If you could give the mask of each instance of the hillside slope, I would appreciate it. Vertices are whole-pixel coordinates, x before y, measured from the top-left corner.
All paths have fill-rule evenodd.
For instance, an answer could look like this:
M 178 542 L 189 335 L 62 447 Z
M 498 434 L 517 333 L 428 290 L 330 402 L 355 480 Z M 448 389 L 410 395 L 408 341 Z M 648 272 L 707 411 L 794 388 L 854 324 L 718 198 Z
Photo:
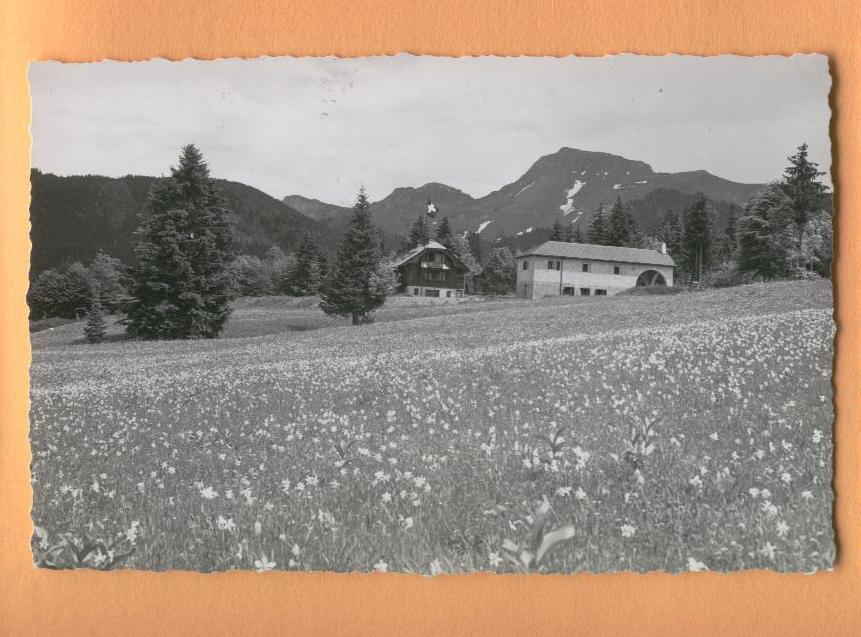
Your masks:
M 128 176 L 117 178 L 90 175 L 80 176 L 59 176 L 32 170 L 31 175 L 31 239 L 33 244 L 31 266 L 33 273 L 74 261 L 89 262 L 99 249 L 128 263 L 133 259 L 133 236 L 151 188 L 160 178 L 144 176 Z M 236 222 L 235 244 L 237 251 L 261 256 L 275 244 L 289 251 L 301 241 L 302 234 L 309 231 L 318 232 L 327 246 L 333 244 L 335 238 L 329 226 L 306 216 L 287 205 L 252 187 L 237 182 L 214 180 Z

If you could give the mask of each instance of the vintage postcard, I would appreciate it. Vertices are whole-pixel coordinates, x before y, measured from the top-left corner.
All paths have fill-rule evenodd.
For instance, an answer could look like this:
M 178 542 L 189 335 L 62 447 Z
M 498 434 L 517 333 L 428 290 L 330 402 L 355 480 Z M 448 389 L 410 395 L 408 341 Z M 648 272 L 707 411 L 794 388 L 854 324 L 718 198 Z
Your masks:
M 34 562 L 44 568 L 140 569 L 547 573 L 769 569 L 806 573 L 831 568 L 836 554 L 832 521 L 832 196 L 828 59 L 824 55 L 690 57 L 442 58 L 401 56 L 30 65 L 32 99 L 31 420 Z

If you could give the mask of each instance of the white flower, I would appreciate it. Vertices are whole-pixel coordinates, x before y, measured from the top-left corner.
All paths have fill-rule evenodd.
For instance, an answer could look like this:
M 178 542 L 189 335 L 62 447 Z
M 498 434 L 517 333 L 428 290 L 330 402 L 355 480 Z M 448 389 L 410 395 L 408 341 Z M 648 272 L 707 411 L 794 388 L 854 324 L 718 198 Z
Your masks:
M 810 490 L 806 490 L 801 492 L 801 497 L 806 500 L 810 500 L 814 497 L 813 496 L 812 492 Z
M 575 498 L 578 500 L 583 500 L 587 498 L 587 494 L 586 493 L 582 488 L 583 487 L 578 487 L 578 488 L 575 493 Z
M 693 572 L 697 572 L 704 571 L 708 570 L 707 566 L 702 562 L 697 560 L 693 557 L 688 557 L 687 562 L 687 567 L 689 571 Z
M 437 558 L 430 563 L 430 571 L 431 575 L 438 575 L 444 572 L 442 568 L 440 559 Z
M 777 532 L 779 537 L 784 538 L 788 533 L 790 529 L 789 525 L 784 521 L 780 520 L 777 525 Z
M 769 542 L 767 542 L 763 548 L 758 551 L 761 554 L 766 557 L 770 560 L 774 560 L 776 547 Z
M 271 570 L 275 568 L 276 564 L 274 561 L 270 561 L 265 554 L 261 554 L 261 559 L 255 560 L 254 565 L 255 569 L 259 572 L 263 572 Z
M 391 502 L 392 497 L 390 492 L 384 492 L 382 495 L 382 502 L 387 503 Z
M 383 573 L 388 572 L 388 565 L 385 561 L 381 560 L 373 565 L 373 570 L 376 572 L 381 572 Z
M 713 432 L 713 433 L 709 435 L 709 438 L 714 441 L 718 441 L 719 440 L 719 436 L 717 432 Z
M 791 474 L 787 472 L 783 472 L 781 475 L 781 480 L 786 484 L 788 484 L 792 482 L 792 478 Z
M 498 552 L 490 552 L 488 558 L 489 564 L 495 568 L 501 564 L 502 560 Z
M 814 429 L 813 433 L 812 440 L 815 443 L 820 443 L 823 438 L 823 432 L 818 429 Z
M 202 498 L 210 500 L 215 498 L 218 496 L 218 492 L 214 490 L 212 486 L 207 486 L 199 491 Z
M 621 533 L 623 537 L 629 538 L 634 536 L 636 532 L 636 527 L 629 524 L 625 524 L 620 527 Z

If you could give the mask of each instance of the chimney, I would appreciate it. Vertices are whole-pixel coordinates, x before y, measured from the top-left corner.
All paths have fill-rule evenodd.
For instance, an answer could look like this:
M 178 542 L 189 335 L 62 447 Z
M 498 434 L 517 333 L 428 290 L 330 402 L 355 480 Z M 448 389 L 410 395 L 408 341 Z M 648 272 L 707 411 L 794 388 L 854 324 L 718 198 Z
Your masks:
M 667 250 L 666 243 L 664 242 L 658 242 L 657 245 L 657 251 L 662 254 L 665 255 L 667 254 Z

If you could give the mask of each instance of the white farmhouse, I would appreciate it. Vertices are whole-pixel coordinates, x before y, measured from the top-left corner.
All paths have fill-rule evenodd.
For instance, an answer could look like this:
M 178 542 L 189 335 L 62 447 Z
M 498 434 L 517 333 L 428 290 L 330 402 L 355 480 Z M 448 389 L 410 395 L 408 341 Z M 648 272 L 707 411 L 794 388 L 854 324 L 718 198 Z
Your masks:
M 517 275 L 517 296 L 532 299 L 555 295 L 588 296 L 613 295 L 636 286 L 673 286 L 674 261 L 666 252 L 665 244 L 659 244 L 658 249 L 644 249 L 550 241 L 516 257 Z

